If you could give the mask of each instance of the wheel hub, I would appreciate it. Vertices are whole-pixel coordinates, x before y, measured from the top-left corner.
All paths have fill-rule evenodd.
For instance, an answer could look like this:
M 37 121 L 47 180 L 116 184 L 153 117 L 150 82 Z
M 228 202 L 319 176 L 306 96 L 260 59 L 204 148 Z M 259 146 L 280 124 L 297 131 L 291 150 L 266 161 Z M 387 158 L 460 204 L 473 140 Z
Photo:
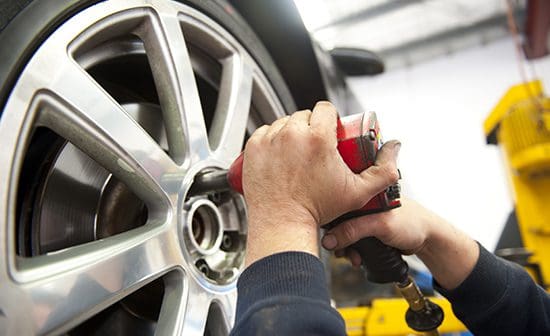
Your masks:
M 199 278 L 218 285 L 225 285 L 235 281 L 243 265 L 246 242 L 246 211 L 244 200 L 240 194 L 230 191 L 213 192 L 187 197 L 183 205 L 182 214 L 181 246 L 188 263 L 194 265 L 199 274 Z M 205 168 L 199 170 L 198 175 L 208 172 L 215 168 Z

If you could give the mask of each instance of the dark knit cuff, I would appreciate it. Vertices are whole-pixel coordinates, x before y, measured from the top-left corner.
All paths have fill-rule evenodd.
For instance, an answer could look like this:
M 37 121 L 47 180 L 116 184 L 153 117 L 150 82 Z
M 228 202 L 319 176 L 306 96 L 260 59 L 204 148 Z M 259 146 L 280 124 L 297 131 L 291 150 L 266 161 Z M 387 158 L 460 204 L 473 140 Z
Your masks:
M 278 296 L 296 296 L 320 300 L 328 304 L 330 300 L 325 277 L 323 265 L 317 257 L 308 253 L 302 252 L 283 252 L 266 257 L 250 265 L 241 275 L 237 284 L 239 296 L 238 295 L 237 316 L 242 308 L 244 310 L 249 306 L 254 303 L 261 300 Z
M 486 311 L 492 307 L 502 297 L 506 290 L 508 283 L 508 268 L 502 266 L 502 261 L 478 243 L 480 252 L 478 260 L 474 268 L 468 277 L 456 288 L 452 290 L 446 290 L 440 287 L 438 283 L 434 280 L 434 288 L 452 303 L 454 312 L 459 318 L 466 312 L 470 315 L 474 315 L 478 312 L 481 313 Z

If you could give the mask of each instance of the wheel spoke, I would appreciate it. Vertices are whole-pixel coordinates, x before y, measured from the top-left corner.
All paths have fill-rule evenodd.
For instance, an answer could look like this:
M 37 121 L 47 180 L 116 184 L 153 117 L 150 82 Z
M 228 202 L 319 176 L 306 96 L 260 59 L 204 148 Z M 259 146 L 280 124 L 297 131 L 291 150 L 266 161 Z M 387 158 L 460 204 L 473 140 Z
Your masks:
M 39 96 L 40 102 L 44 107 L 38 121 L 39 124 L 46 126 L 71 142 L 123 181 L 146 202 L 157 201 L 162 193 L 163 180 L 168 180 L 167 175 L 177 173 L 177 166 L 162 149 L 135 120 L 130 117 L 119 104 L 92 79 L 86 72 L 71 61 L 62 62 L 64 67 L 62 71 L 63 75 L 49 84 L 48 89 Z
M 187 157 L 194 161 L 203 159 L 209 156 L 210 152 L 205 123 L 198 90 L 191 62 L 179 20 L 174 11 L 166 12 L 160 11 L 151 16 L 150 22 L 142 27 L 138 32 L 143 39 L 155 81 L 164 116 L 171 155 L 180 165 Z
M 209 309 L 212 298 L 210 292 L 204 290 L 193 276 L 187 275 L 185 279 L 171 279 L 165 282 L 166 286 L 164 299 L 160 317 L 156 333 L 160 335 L 203 335 L 206 324 Z
M 137 234 L 129 232 L 113 238 L 67 249 L 54 254 L 18 260 L 22 284 L 18 287 L 25 292 L 27 297 L 31 300 L 32 314 L 38 333 L 59 333 L 67 330 L 160 276 L 179 261 L 176 248 L 170 243 L 177 244 L 176 240 L 165 231 L 158 228 Z
M 217 295 L 214 299 L 214 303 L 217 307 L 219 311 L 213 317 L 217 319 L 213 322 L 230 330 L 234 324 L 236 309 L 237 292 L 235 288 L 234 290 L 224 295 Z
M 231 162 L 235 159 L 242 149 L 249 113 L 252 94 L 252 68 L 243 55 L 236 53 L 222 61 L 223 67 L 222 77 L 218 102 L 211 129 L 209 134 L 210 142 L 215 151 L 216 156 L 223 161 Z
M 164 289 L 164 296 L 159 319 L 156 330 L 156 335 L 181 335 L 181 331 L 184 323 L 185 301 L 186 303 L 184 284 L 183 273 L 179 272 L 174 272 L 167 275 L 164 279 L 165 288 Z

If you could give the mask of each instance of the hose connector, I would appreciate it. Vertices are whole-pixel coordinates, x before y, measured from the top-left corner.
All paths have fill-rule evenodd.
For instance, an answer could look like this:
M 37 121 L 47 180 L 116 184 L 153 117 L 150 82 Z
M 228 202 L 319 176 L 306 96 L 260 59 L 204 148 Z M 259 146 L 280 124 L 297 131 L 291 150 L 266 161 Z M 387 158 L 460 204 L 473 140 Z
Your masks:
M 409 305 L 405 318 L 408 326 L 416 331 L 427 333 L 429 335 L 438 335 L 437 329 L 443 321 L 444 315 L 442 308 L 431 301 L 423 295 L 412 278 L 409 275 L 405 281 L 396 285 L 396 286 Z

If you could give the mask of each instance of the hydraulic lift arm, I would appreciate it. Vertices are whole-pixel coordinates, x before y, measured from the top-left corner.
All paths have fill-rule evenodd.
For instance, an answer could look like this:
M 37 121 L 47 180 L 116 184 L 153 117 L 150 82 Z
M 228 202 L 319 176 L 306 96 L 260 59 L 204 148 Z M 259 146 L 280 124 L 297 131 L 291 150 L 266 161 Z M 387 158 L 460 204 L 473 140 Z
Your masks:
M 550 206 L 550 138 L 550 99 L 544 95 L 541 81 L 533 81 L 528 83 L 523 83 L 510 88 L 490 114 L 485 121 L 484 127 L 488 144 L 497 144 L 501 147 L 512 188 L 519 230 L 523 246 L 516 246 L 495 252 L 500 256 L 519 263 L 526 268 L 536 282 L 548 290 L 550 285 Z

